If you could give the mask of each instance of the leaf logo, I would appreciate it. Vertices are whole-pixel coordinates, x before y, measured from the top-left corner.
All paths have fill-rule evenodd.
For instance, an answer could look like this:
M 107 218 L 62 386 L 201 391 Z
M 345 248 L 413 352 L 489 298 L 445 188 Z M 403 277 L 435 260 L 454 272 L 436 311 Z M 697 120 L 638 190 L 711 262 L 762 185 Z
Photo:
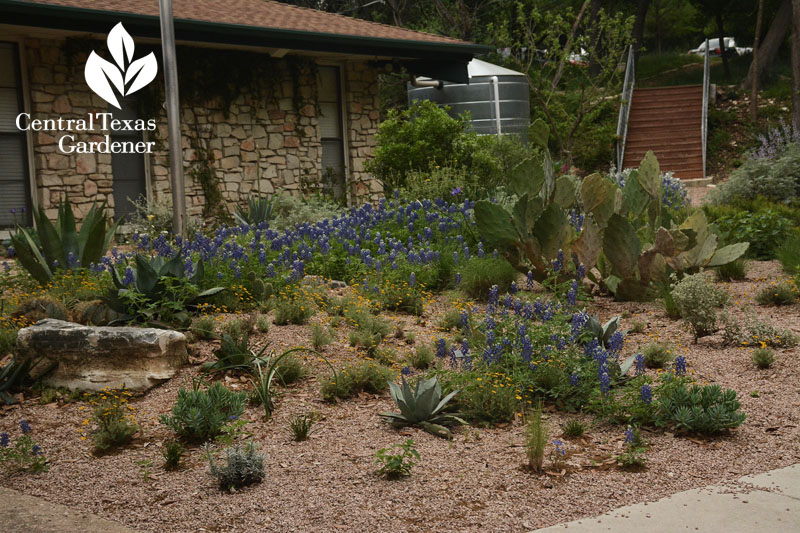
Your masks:
M 123 97 L 131 94 L 139 90 L 151 82 L 157 74 L 157 61 L 153 52 L 137 60 L 133 60 L 135 46 L 132 38 L 124 28 L 122 23 L 118 23 L 110 32 L 107 38 L 107 45 L 116 65 L 102 58 L 92 50 L 86 63 L 84 73 L 87 84 L 96 94 L 115 107 L 121 109 L 117 94 Z

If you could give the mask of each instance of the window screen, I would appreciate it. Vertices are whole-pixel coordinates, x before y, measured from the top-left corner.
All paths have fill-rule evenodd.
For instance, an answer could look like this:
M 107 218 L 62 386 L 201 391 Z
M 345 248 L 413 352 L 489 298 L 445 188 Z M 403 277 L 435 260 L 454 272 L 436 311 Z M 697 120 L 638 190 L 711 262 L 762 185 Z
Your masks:
M 318 89 L 320 112 L 319 124 L 321 133 L 322 149 L 323 188 L 325 193 L 331 194 L 338 199 L 343 199 L 345 192 L 345 174 L 344 141 L 341 111 L 342 103 L 340 85 L 340 72 L 338 67 L 321 66 L 319 70 L 319 84 Z
M 133 153 L 113 153 L 112 160 L 114 207 L 114 216 L 118 221 L 123 215 L 128 217 L 135 212 L 134 201 L 146 201 L 146 186 L 145 159 L 146 155 Z M 138 119 L 137 104 L 135 98 L 126 98 L 121 101 L 122 110 L 109 106 L 109 110 L 116 119 Z M 112 141 L 129 142 L 143 141 L 142 131 L 115 131 L 112 136 Z
M 0 42 L 0 228 L 8 228 L 13 226 L 15 222 L 25 225 L 32 225 L 31 208 L 31 199 L 28 175 L 26 133 L 16 128 L 16 116 L 23 111 L 21 80 L 17 44 Z

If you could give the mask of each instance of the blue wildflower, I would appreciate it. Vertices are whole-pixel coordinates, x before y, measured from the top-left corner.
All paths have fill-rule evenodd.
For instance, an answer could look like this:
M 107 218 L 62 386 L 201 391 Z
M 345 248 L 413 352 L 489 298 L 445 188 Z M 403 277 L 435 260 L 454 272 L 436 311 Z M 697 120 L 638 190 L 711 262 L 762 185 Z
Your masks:
M 526 276 L 526 286 L 527 290 L 533 290 L 534 286 L 534 277 L 532 271 L 529 270 Z
M 645 374 L 646 365 L 644 356 L 641 354 L 637 354 L 634 359 L 634 372 L 636 376 Z
M 22 419 L 20 422 L 20 428 L 23 434 L 27 434 L 31 432 L 33 430 L 32 429 L 29 423 L 28 423 L 26 419 Z
M 651 387 L 647 384 L 643 384 L 640 393 L 642 401 L 646 404 L 650 404 L 652 401 L 652 391 Z
M 462 189 L 460 186 L 455 188 L 451 190 L 451 196 L 456 196 L 462 193 Z
M 407 376 L 411 374 L 411 370 L 410 370 L 409 366 L 406 366 L 402 368 L 401 372 L 403 376 Z
M 439 358 L 443 358 L 446 354 L 446 342 L 444 338 L 439 338 L 437 342 L 437 346 L 436 355 Z
M 510 286 L 510 290 L 511 294 L 516 294 L 518 291 L 519 290 L 517 285 L 515 281 L 512 281 L 511 285 Z
M 0 434 L 0 447 L 5 448 L 9 446 L 10 438 L 7 432 L 3 432 L 1 433 Z
M 34 444 L 32 448 L 32 453 L 34 456 L 43 455 L 43 452 L 38 444 Z
M 461 283 L 462 279 L 462 275 L 460 272 L 455 274 L 455 281 L 456 287 L 459 287 Z
M 613 334 L 609 340 L 607 348 L 609 352 L 614 353 L 619 353 L 622 347 L 624 340 L 624 335 L 619 330 Z
M 559 440 L 555 440 L 551 442 L 555 445 L 556 453 L 561 455 L 562 456 L 566 455 L 565 454 L 565 450 L 563 442 Z
M 634 443 L 636 439 L 635 431 L 633 427 L 629 425 L 625 432 L 625 445 L 629 445 Z
M 570 376 L 569 380 L 571 385 L 575 387 L 579 386 L 579 375 L 576 373 L 572 373 Z
M 577 300 L 578 290 L 578 282 L 575 280 L 573 280 L 570 288 L 567 294 L 567 304 L 571 307 L 575 305 Z
M 128 286 L 135 282 L 134 274 L 132 268 L 129 266 L 127 266 L 124 275 L 121 281 L 123 285 L 127 287 Z
M 685 375 L 687 371 L 685 358 L 682 356 L 677 356 L 674 361 L 674 370 L 676 376 L 681 376 Z
M 416 284 L 416 276 L 414 272 L 412 272 L 409 277 L 409 285 L 410 287 L 414 287 Z

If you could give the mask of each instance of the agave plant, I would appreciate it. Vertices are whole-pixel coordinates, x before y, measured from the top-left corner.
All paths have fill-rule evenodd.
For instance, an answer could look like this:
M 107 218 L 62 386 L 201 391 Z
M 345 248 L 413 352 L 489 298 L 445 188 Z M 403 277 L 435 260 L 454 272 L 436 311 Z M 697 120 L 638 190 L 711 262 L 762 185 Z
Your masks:
M 95 203 L 86 216 L 78 232 L 74 214 L 68 198 L 59 205 L 55 226 L 48 218 L 42 208 L 34 210 L 34 219 L 36 223 L 36 231 L 18 226 L 11 240 L 20 264 L 41 284 L 47 284 L 53 277 L 53 272 L 59 268 L 67 269 L 84 268 L 93 263 L 98 263 L 108 249 L 114 234 L 122 219 L 112 224 L 105 212 L 105 202 L 99 206 Z
M 188 311 L 202 299 L 223 291 L 225 287 L 216 287 L 202 291 L 196 288 L 205 273 L 202 259 L 197 263 L 195 271 L 191 277 L 186 276 L 182 255 L 178 253 L 172 259 L 166 260 L 160 256 L 149 257 L 138 254 L 134 258 L 135 272 L 131 270 L 129 279 L 121 278 L 116 269 L 111 269 L 112 279 L 115 287 L 109 290 L 108 294 L 104 300 L 113 310 L 123 314 L 121 321 L 128 321 L 136 319 L 150 322 L 161 317 L 162 312 L 168 311 L 172 321 L 180 323 L 188 323 L 189 319 Z M 194 291 L 177 291 L 173 290 L 176 281 L 189 286 Z M 134 309 L 131 304 L 132 300 L 138 302 Z M 181 300 L 176 300 L 179 295 Z
M 436 436 L 452 439 L 452 433 L 446 426 L 456 423 L 465 424 L 467 423 L 456 414 L 442 412 L 448 403 L 459 391 L 454 391 L 443 398 L 441 388 L 436 377 L 426 380 L 420 378 L 413 391 L 403 375 L 401 385 L 389 382 L 391 395 L 401 413 L 386 412 L 379 415 L 390 420 L 395 426 L 406 426 L 415 425 Z
M 248 206 L 246 210 L 241 208 L 241 206 L 237 206 L 234 215 L 235 219 L 239 224 L 256 225 L 263 222 L 269 223 L 273 217 L 273 205 L 271 197 L 269 195 L 248 197 Z

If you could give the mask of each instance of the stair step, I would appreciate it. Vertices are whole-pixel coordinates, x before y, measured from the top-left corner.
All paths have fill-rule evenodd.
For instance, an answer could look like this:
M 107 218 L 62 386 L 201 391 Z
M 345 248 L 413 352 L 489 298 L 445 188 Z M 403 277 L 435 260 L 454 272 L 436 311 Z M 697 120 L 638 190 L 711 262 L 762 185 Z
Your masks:
M 661 94 L 673 94 L 677 93 L 684 94 L 697 94 L 702 95 L 702 85 L 683 85 L 685 86 L 653 87 L 635 88 L 634 94 L 642 94 L 646 95 Z

